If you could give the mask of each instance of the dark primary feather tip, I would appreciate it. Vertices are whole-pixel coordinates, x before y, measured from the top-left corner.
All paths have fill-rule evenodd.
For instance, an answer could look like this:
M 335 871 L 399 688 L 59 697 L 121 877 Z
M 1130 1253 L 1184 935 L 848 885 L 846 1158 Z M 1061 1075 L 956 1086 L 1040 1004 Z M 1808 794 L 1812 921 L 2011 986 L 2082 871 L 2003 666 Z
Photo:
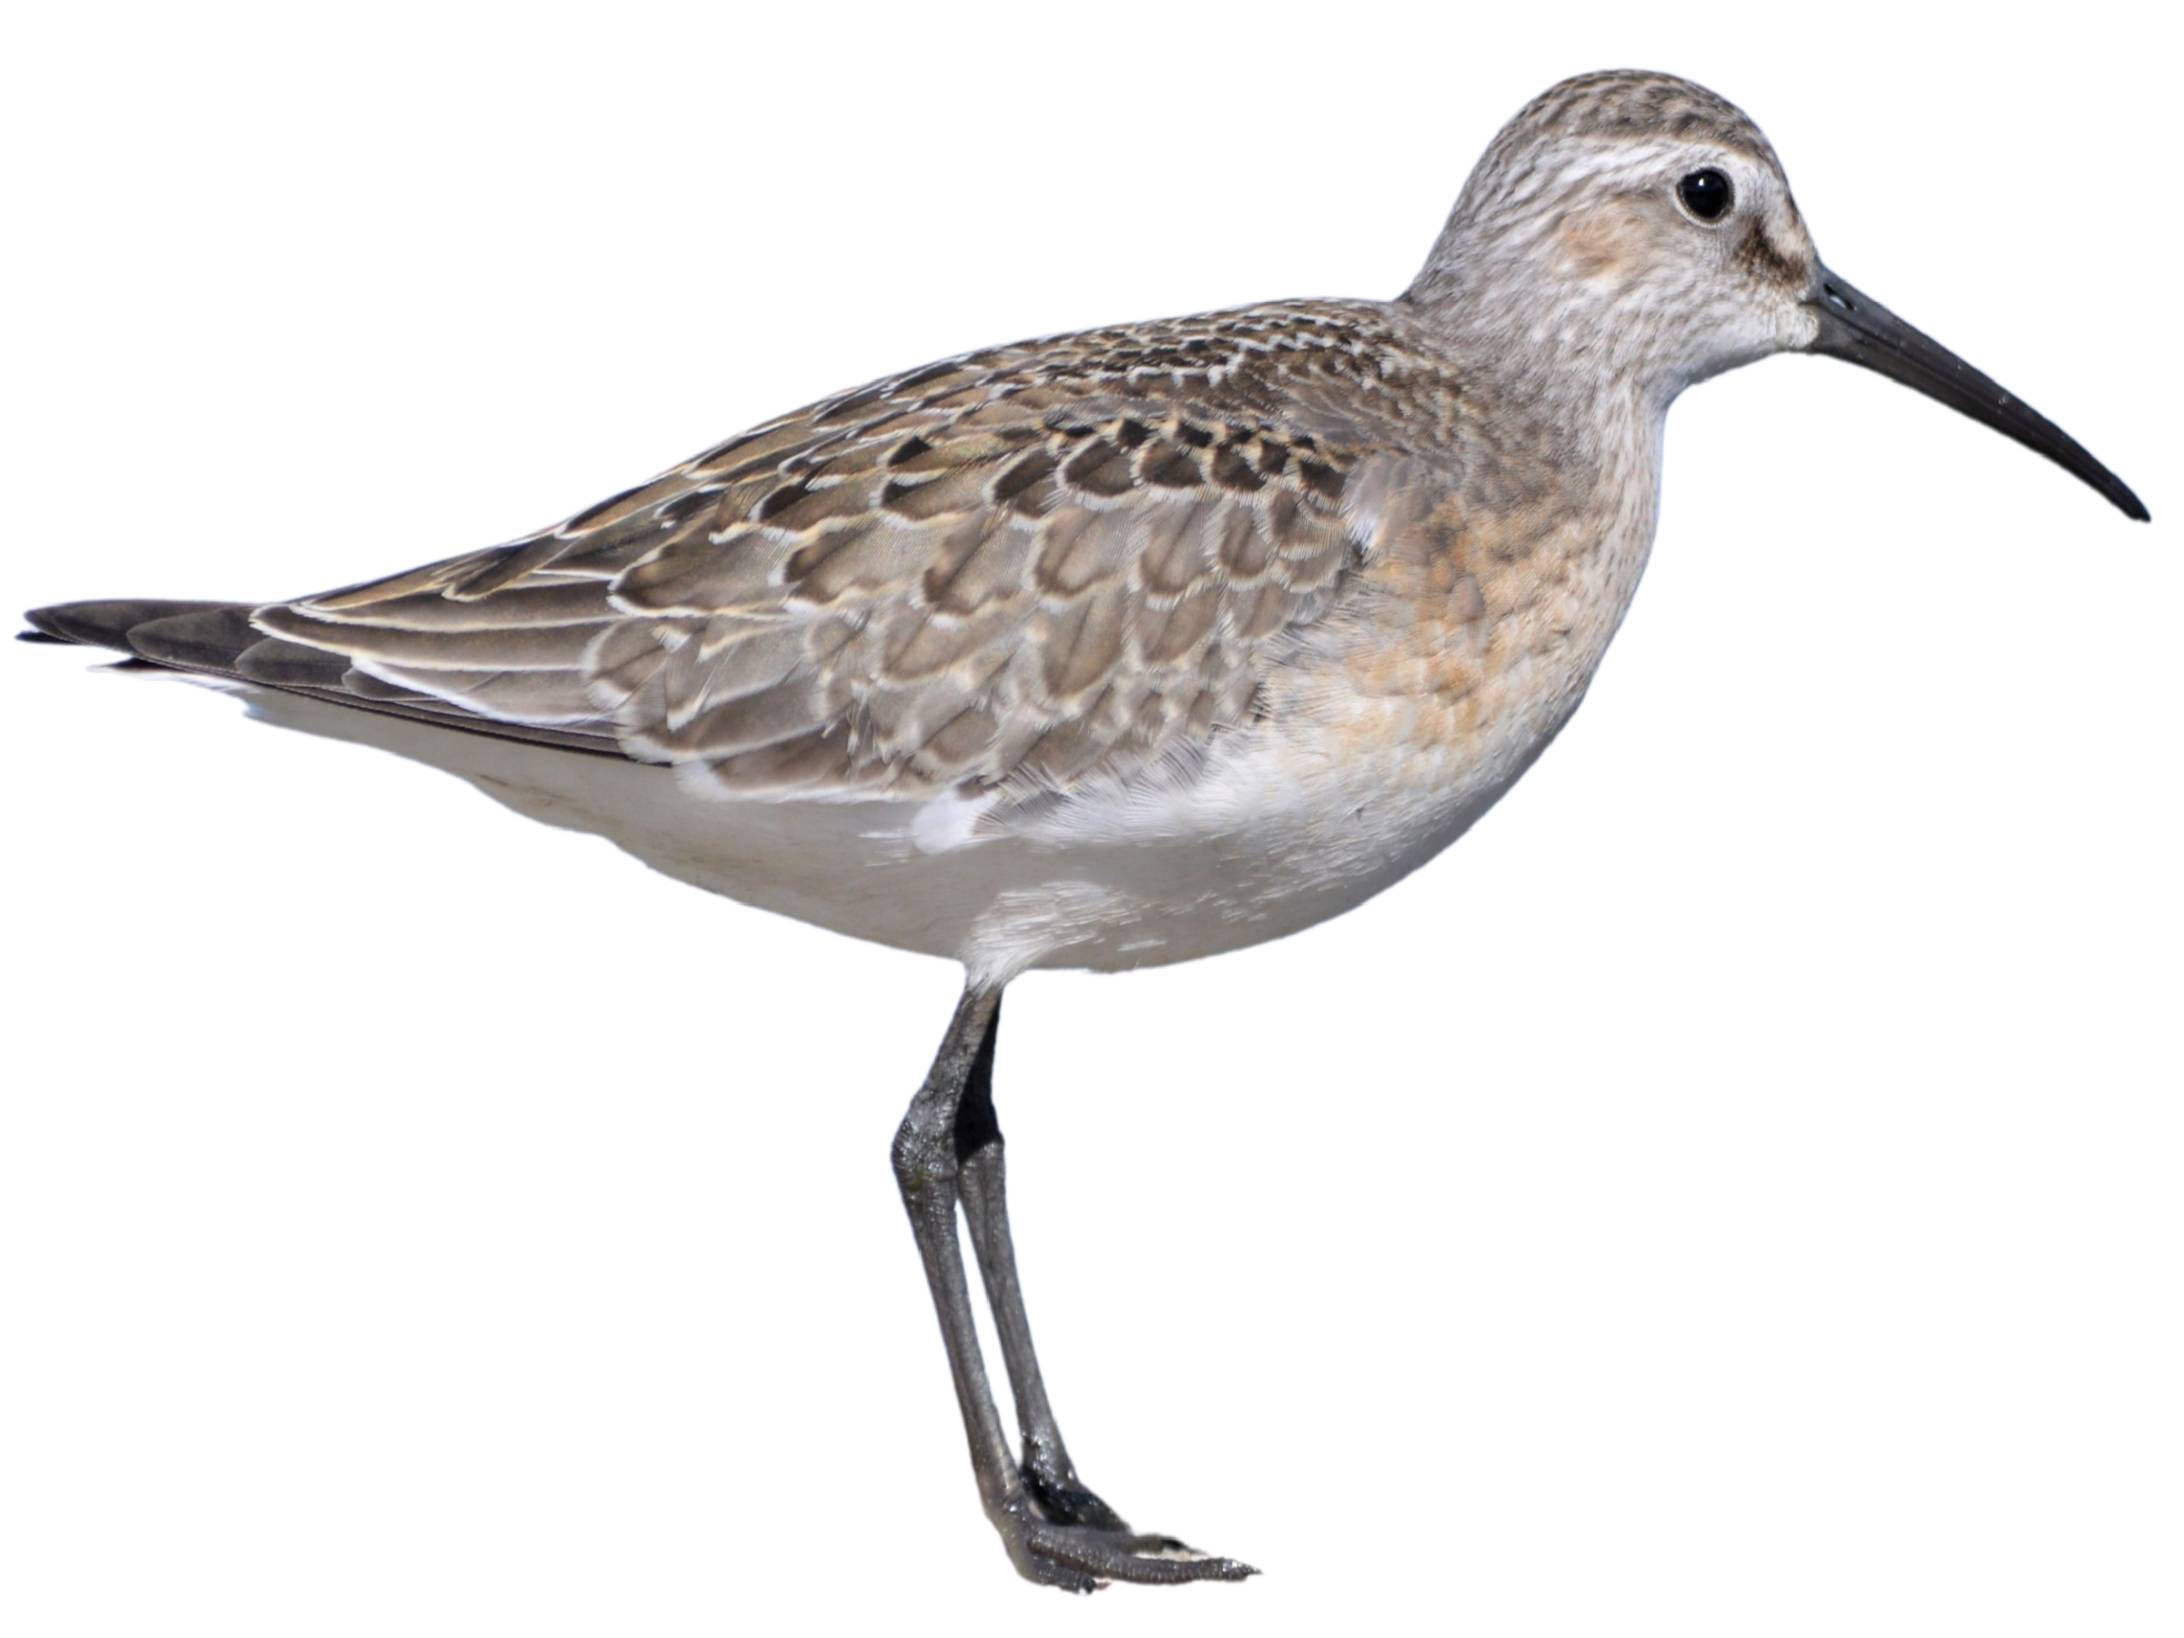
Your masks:
M 238 657 L 260 639 L 252 625 L 245 605 L 215 604 L 193 608 L 177 608 L 131 624 L 125 636 L 128 647 L 144 658 L 162 664 L 194 669 L 232 670 Z
M 86 638 L 76 635 L 67 622 L 67 616 L 70 605 L 55 605 L 26 610 L 23 617 L 32 629 L 20 635 L 26 640 L 52 643 L 73 644 L 83 642 Z
M 29 610 L 24 617 L 37 632 L 54 641 L 131 651 L 128 635 L 132 628 L 153 620 L 198 613 L 230 606 L 216 602 L 135 598 L 78 601 Z

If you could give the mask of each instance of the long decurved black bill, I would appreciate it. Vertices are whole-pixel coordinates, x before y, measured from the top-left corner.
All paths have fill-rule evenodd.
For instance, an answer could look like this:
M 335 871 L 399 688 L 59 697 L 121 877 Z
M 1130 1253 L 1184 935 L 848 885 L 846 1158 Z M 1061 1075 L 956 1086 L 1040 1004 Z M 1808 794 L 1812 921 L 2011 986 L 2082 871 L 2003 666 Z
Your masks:
M 1986 376 L 1824 267 L 1817 293 L 1807 300 L 1819 315 L 1819 331 L 1809 351 L 1847 360 L 1903 383 L 2041 453 L 2102 494 L 2129 517 L 2143 521 L 2151 515 L 2130 488 L 2066 433 Z

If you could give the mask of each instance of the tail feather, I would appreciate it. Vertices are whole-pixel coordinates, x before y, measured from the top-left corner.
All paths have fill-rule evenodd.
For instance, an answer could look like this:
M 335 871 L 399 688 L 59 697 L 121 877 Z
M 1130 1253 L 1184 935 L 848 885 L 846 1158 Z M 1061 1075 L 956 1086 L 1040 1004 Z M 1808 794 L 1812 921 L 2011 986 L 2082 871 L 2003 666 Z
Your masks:
M 143 599 L 68 602 L 27 611 L 28 640 L 114 649 L 138 663 L 247 683 L 457 731 L 545 745 L 590 754 L 623 755 L 610 733 L 573 726 L 538 726 L 477 715 L 447 701 L 393 685 L 354 670 L 345 655 L 261 632 L 252 622 L 253 603 Z
M 126 599 L 69 603 L 33 610 L 26 615 L 35 635 L 44 639 L 116 649 L 158 665 L 290 687 L 341 688 L 347 660 L 323 650 L 263 635 L 250 621 L 252 604 Z
M 249 605 L 216 602 L 148 599 L 115 599 L 71 602 L 32 610 L 24 616 L 38 635 L 55 641 L 135 652 L 128 636 L 134 628 L 159 621 L 231 610 L 244 614 Z
M 160 614 L 133 624 L 123 633 L 128 647 L 142 657 L 153 662 L 185 669 L 232 671 L 239 655 L 259 639 L 251 625 L 247 606 L 234 604 Z

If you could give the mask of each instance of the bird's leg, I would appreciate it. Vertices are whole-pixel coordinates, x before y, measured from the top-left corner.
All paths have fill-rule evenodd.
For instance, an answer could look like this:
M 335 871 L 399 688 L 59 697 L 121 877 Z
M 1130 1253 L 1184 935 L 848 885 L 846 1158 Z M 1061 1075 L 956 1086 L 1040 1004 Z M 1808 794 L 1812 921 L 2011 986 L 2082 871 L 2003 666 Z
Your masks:
M 963 1210 L 996 1327 L 1015 1403 L 1022 1443 L 1021 1476 L 1042 1514 L 1058 1521 L 1127 1530 L 1119 1515 L 1078 1480 L 1046 1394 L 1020 1286 L 1006 1204 L 1005 1144 L 992 1105 L 992 1080 L 1000 1017 L 998 1001 L 973 1062 L 954 1130 Z
M 1247 1565 L 1197 1553 L 1171 1538 L 1131 1534 L 1105 1505 L 1076 1487 L 1039 1382 L 1015 1280 L 1001 1205 L 998 1131 L 991 1122 L 990 1075 L 1000 990 L 967 987 L 927 1077 L 897 1130 L 892 1153 L 896 1175 L 935 1303 L 982 1502 L 1021 1574 L 1041 1583 L 1087 1592 L 1110 1580 L 1156 1583 L 1241 1578 L 1252 1573 Z M 990 1227 L 977 1241 L 1024 1419 L 1027 1447 L 1051 1450 L 1045 1478 L 1026 1480 L 1032 1449 L 1019 1469 L 994 1403 L 976 1333 L 958 1236 L 957 1204 L 975 1194 L 986 1203 L 972 1208 L 974 1228 L 983 1219 Z M 967 1169 L 962 1151 L 966 1093 L 976 1078 L 983 1087 L 968 1133 L 975 1155 L 990 1148 L 992 1164 Z M 1073 1496 L 1087 1504 L 1080 1515 L 1069 1512 Z M 1041 1486 L 1050 1490 L 1056 1511 L 1050 1513 Z

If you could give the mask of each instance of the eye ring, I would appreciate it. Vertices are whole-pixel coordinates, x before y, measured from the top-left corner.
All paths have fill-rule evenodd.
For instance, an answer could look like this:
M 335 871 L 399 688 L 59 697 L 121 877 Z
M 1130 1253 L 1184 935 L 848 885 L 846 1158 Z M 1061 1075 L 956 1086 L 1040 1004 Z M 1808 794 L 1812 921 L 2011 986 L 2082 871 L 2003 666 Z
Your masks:
M 1685 210 L 1696 220 L 1707 225 L 1717 224 L 1729 215 L 1734 203 L 1734 191 L 1726 174 L 1718 168 L 1709 166 L 1687 173 L 1676 185 L 1676 193 Z

